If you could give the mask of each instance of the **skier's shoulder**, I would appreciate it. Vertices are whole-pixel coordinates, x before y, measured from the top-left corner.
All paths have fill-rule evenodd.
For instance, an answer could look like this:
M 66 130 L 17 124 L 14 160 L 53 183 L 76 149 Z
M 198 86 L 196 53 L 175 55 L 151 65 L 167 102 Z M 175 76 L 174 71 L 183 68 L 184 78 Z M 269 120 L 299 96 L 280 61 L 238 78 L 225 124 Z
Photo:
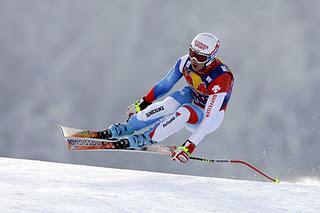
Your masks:
M 220 58 L 216 58 L 212 64 L 211 64 L 207 67 L 208 71 L 206 71 L 210 76 L 215 78 L 221 75 L 225 75 L 223 76 L 229 75 L 233 80 L 233 74 L 231 70 Z
M 209 84 L 208 89 L 210 94 L 213 94 L 221 92 L 228 92 L 233 86 L 233 78 L 232 74 L 227 73 L 223 73 L 218 76 Z
M 210 82 L 208 89 L 210 89 L 208 90 L 214 93 L 221 92 L 227 92 L 231 87 L 232 89 L 234 78 L 231 70 L 222 60 L 218 58 L 217 59 L 212 66 L 214 67 L 211 72 L 210 75 L 214 77 L 214 81 Z
M 175 64 L 175 69 L 180 71 L 182 73 L 184 67 L 188 59 L 188 54 L 184 55 L 178 58 Z
M 178 57 L 178 62 L 180 59 L 181 63 L 181 64 L 185 64 L 188 59 L 189 55 L 187 54 L 185 55 L 184 55 L 179 58 Z
M 220 67 L 223 71 L 224 72 L 226 72 L 233 76 L 233 75 L 232 71 L 228 65 L 223 62 L 220 58 L 217 59 L 221 62 Z

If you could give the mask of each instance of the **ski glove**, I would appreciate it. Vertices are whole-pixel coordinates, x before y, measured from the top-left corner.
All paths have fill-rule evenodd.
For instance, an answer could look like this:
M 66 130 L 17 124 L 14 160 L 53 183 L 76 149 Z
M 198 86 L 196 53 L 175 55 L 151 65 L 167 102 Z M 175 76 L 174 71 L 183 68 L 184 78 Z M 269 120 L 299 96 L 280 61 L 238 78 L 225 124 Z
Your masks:
M 191 154 L 194 150 L 196 146 L 196 145 L 191 142 L 192 141 L 187 140 L 183 145 L 179 147 L 171 153 L 171 160 L 174 161 L 178 160 L 183 163 L 187 163 Z
M 148 107 L 151 103 L 147 102 L 144 97 L 139 100 L 135 101 L 132 105 L 129 106 L 127 111 L 126 113 L 128 117 L 128 121 L 130 119 L 132 115 L 136 114 L 141 111 Z

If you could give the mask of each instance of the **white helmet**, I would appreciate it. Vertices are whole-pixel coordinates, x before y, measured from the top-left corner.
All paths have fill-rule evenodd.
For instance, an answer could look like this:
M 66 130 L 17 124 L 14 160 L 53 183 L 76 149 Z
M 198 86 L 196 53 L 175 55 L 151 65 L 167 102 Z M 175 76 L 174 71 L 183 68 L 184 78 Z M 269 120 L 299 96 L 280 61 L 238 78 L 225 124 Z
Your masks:
M 190 45 L 189 52 L 189 57 L 190 59 L 194 59 L 198 62 L 196 63 L 204 64 L 208 65 L 209 64 L 214 60 L 216 56 L 220 46 L 220 43 L 217 37 L 210 33 L 200 33 L 193 39 Z

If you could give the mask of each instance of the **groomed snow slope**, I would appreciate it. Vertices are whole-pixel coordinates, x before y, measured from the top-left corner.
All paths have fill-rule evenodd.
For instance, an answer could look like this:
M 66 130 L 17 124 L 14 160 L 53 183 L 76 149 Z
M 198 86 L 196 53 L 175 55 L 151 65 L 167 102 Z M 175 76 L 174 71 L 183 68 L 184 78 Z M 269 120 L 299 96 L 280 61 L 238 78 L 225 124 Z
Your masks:
M 0 206 L 1 212 L 120 212 L 230 212 L 308 212 L 320 212 L 320 184 L 309 185 L 285 183 L 276 184 L 267 182 L 258 182 L 176 175 L 148 172 L 73 165 L 4 158 L 0 158 Z

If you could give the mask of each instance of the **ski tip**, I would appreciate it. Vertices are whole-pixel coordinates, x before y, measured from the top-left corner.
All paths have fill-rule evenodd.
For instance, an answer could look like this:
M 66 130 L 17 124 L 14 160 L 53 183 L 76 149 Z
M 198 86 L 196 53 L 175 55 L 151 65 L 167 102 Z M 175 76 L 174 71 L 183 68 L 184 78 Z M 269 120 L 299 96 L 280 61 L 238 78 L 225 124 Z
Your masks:
M 61 125 L 59 125 L 60 128 L 64 136 L 65 136 L 66 132 L 65 131 L 65 127 Z
M 278 179 L 274 179 L 274 183 L 279 184 L 280 182 L 280 180 Z

